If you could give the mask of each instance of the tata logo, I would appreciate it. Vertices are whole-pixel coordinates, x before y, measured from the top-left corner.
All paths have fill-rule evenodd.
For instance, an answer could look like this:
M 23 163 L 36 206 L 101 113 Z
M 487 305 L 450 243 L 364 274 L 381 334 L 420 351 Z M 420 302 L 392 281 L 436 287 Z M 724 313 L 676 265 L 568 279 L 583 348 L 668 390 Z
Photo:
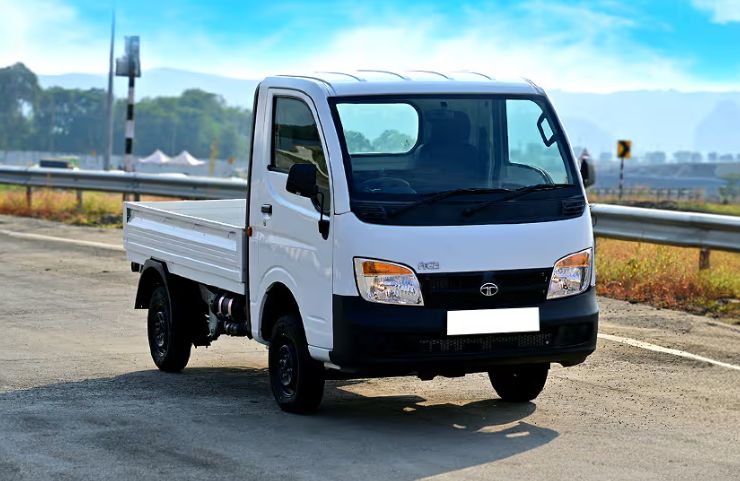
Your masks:
M 484 283 L 480 288 L 480 290 L 481 294 L 487 297 L 490 297 L 495 295 L 499 292 L 499 288 L 496 284 L 492 283 Z

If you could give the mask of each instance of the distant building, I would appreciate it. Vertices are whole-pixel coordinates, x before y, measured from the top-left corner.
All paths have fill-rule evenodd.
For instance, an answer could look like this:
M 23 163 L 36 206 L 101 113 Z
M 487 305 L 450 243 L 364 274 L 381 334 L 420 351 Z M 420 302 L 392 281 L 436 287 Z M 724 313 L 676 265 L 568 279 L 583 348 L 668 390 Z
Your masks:
M 735 159 L 734 158 L 733 154 L 723 154 L 719 156 L 718 160 L 721 162 L 731 162 Z
M 718 157 L 718 154 L 715 152 L 709 152 L 707 156 L 707 161 L 710 162 L 716 162 Z
M 662 164 L 666 163 L 667 157 L 666 153 L 662 151 L 655 151 L 651 152 L 645 152 L 644 159 L 645 163 L 652 164 Z
M 687 163 L 691 162 L 692 154 L 692 152 L 688 151 L 678 151 L 673 153 L 673 160 L 678 163 Z
M 692 152 L 691 157 L 691 162 L 694 163 L 700 163 L 703 161 L 703 157 L 701 153 L 697 152 Z
M 598 158 L 599 162 L 608 162 L 612 160 L 612 153 L 608 152 L 601 152 Z

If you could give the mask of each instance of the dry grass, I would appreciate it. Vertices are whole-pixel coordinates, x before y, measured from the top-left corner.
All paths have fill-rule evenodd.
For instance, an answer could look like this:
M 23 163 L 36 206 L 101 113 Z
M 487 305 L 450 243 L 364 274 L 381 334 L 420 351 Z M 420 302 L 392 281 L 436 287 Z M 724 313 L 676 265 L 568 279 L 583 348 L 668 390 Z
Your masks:
M 691 312 L 725 318 L 734 323 L 740 323 L 740 254 L 712 251 L 710 269 L 700 271 L 698 267 L 699 249 L 677 247 L 597 238 L 596 256 L 598 293 L 610 297 L 636 302 L 647 303 L 657 307 L 683 310 Z
M 76 195 L 74 191 L 65 191 L 49 189 L 34 189 L 31 207 L 27 205 L 25 188 L 0 186 L 0 214 L 4 214 L 38 218 L 63 222 L 78 225 L 88 225 L 117 227 L 121 225 L 122 205 L 122 196 L 117 194 L 94 192 L 84 192 L 82 209 L 78 208 Z

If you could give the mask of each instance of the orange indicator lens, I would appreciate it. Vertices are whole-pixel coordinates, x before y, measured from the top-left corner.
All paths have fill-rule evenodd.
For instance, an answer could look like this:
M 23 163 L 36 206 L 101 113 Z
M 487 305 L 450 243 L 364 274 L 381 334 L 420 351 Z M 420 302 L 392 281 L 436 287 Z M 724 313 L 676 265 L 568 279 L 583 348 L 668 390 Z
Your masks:
M 575 254 L 564 259 L 557 263 L 556 267 L 587 267 L 590 265 L 589 252 L 586 251 Z
M 364 276 L 376 276 L 385 275 L 389 276 L 400 275 L 408 275 L 413 274 L 411 270 L 405 267 L 397 265 L 374 261 L 366 261 L 362 264 Z

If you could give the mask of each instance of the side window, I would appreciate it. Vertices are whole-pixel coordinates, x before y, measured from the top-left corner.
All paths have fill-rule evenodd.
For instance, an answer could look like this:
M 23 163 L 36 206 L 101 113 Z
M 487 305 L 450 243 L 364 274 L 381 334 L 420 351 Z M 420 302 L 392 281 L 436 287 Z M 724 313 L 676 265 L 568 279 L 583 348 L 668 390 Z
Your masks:
M 317 166 L 317 182 L 319 189 L 325 196 L 324 207 L 325 213 L 329 213 L 331 204 L 329 184 L 329 173 L 316 122 L 310 109 L 302 100 L 289 97 L 276 97 L 274 101 L 273 116 L 273 138 L 271 167 L 275 170 L 287 173 L 293 164 L 300 163 L 311 163 Z

